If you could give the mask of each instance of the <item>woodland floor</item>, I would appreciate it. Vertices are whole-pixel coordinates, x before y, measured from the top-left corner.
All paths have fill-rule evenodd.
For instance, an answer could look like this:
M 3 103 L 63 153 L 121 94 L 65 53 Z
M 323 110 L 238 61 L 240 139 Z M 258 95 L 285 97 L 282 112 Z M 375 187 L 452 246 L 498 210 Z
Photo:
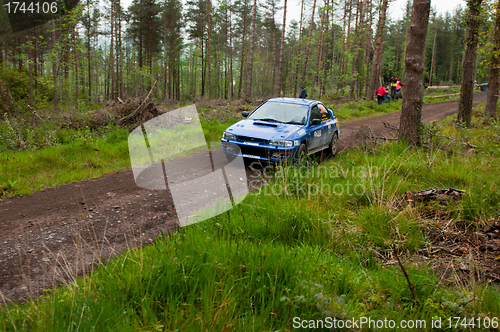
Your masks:
M 175 228 L 177 224 L 177 216 L 169 190 L 148 190 L 137 187 L 131 170 L 77 183 L 72 183 L 38 192 L 29 196 L 11 199 L 0 203 L 0 291 L 6 301 L 23 301 L 43 294 L 43 290 L 71 280 L 90 271 L 94 264 L 100 264 L 127 249 L 151 243 L 153 239 Z M 354 146 L 360 141 L 352 131 L 369 126 L 376 137 L 390 136 L 391 130 L 384 125 L 384 121 L 398 128 L 400 116 L 399 112 L 351 122 L 340 126 L 339 152 Z M 456 113 L 458 105 L 457 101 L 424 105 L 422 115 L 423 122 L 441 119 Z M 188 156 L 190 164 L 197 165 L 200 158 L 206 158 L 206 151 Z M 485 102 L 487 93 L 475 93 L 474 105 Z M 247 168 L 248 179 L 255 179 L 256 174 Z

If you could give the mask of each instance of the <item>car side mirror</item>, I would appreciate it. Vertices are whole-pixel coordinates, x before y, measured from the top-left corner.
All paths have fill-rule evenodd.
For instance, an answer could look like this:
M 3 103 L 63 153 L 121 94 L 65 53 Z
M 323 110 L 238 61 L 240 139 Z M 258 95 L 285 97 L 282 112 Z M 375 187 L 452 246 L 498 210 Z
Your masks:
M 240 114 L 242 114 L 242 116 L 246 118 L 247 116 L 248 118 L 249 112 L 248 111 L 244 111 Z
M 321 119 L 313 119 L 311 123 L 314 127 L 314 125 L 319 125 L 321 123 Z

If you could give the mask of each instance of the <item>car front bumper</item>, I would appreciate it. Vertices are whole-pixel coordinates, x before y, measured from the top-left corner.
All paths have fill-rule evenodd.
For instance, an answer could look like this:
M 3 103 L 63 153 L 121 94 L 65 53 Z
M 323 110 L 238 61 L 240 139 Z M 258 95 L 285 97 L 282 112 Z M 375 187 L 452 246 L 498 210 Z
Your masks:
M 276 162 L 296 159 L 299 146 L 286 147 L 270 145 L 263 143 L 254 143 L 231 140 L 225 139 L 221 139 L 222 147 L 222 151 L 228 155 L 239 156 L 250 159 Z

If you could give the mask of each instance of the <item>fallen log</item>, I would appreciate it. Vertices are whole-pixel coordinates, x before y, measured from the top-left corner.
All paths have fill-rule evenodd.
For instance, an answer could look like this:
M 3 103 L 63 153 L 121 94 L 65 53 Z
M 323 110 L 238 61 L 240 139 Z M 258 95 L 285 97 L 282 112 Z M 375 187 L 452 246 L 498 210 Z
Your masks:
M 408 202 L 415 201 L 419 201 L 423 202 L 433 200 L 437 200 L 442 201 L 451 199 L 451 201 L 456 201 L 462 198 L 465 193 L 465 191 L 460 190 L 452 188 L 447 189 L 432 189 L 421 191 L 407 191 L 403 196 L 403 200 Z

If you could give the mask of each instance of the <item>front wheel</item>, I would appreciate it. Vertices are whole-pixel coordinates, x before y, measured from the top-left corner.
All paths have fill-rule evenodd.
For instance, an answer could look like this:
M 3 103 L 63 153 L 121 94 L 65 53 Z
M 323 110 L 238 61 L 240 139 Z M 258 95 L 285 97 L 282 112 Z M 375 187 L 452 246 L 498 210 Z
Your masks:
M 305 163 L 306 163 L 306 166 L 308 162 L 307 149 L 307 148 L 305 144 L 303 143 L 302 143 L 299 148 L 297 155 L 296 164 L 299 165 Z
M 335 156 L 337 152 L 338 140 L 339 140 L 338 136 L 338 132 L 334 132 L 332 139 L 329 146 L 329 151 L 332 157 L 334 157 Z

